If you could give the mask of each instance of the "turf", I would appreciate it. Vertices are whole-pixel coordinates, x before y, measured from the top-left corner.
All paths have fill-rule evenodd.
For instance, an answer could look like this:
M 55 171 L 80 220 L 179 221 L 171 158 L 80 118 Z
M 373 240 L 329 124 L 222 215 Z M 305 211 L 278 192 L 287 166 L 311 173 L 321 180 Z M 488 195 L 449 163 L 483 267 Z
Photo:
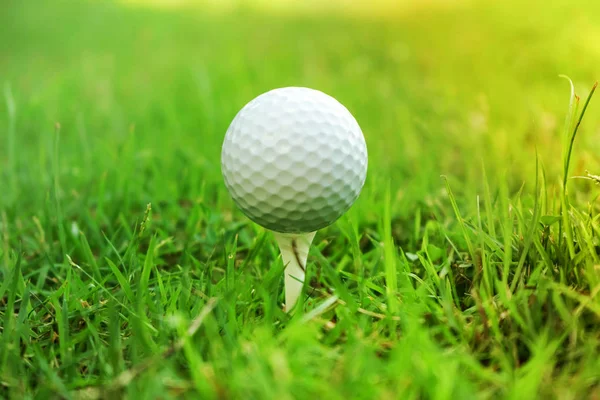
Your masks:
M 0 111 L 0 398 L 378 398 L 385 399 L 516 398 L 600 398 L 600 232 L 598 195 L 600 110 L 592 97 L 581 124 L 579 120 L 597 75 L 600 5 L 547 2 L 435 2 L 345 13 L 314 7 L 296 11 L 242 3 L 222 9 L 214 5 L 165 7 L 108 2 L 37 2 L 8 0 L 0 13 L 0 79 L 3 93 Z M 346 216 L 317 234 L 310 256 L 303 306 L 291 316 L 283 313 L 283 267 L 273 236 L 247 220 L 230 200 L 220 176 L 219 154 L 223 135 L 235 114 L 248 100 L 271 88 L 291 85 L 315 87 L 335 96 L 353 112 L 365 133 L 370 157 L 368 179 L 360 199 Z M 576 96 L 560 73 L 574 78 Z

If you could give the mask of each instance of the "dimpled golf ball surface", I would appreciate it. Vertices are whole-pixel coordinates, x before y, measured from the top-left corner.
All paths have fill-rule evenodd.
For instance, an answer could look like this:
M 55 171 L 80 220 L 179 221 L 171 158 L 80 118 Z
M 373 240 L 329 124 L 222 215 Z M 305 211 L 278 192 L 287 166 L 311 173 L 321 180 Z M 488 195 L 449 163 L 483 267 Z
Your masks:
M 359 195 L 365 181 L 367 169 L 367 150 L 363 134 L 357 122 L 348 110 L 331 96 L 313 89 L 293 87 L 272 90 L 259 96 L 251 101 L 237 114 L 226 133 L 222 150 L 222 171 L 226 185 L 234 201 L 249 218 L 265 228 L 284 233 L 312 232 L 331 224 L 347 211 Z

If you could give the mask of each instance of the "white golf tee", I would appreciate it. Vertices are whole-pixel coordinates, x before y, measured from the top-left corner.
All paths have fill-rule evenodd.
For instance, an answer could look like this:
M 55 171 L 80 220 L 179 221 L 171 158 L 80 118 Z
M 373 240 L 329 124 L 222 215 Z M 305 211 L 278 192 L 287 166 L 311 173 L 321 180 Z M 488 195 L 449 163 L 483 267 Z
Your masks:
M 305 279 L 306 265 L 309 249 L 316 232 L 293 234 L 273 232 L 279 246 L 285 268 L 284 271 L 285 276 L 284 280 L 285 292 L 285 311 L 289 313 L 297 302 L 302 290 L 303 284 Z

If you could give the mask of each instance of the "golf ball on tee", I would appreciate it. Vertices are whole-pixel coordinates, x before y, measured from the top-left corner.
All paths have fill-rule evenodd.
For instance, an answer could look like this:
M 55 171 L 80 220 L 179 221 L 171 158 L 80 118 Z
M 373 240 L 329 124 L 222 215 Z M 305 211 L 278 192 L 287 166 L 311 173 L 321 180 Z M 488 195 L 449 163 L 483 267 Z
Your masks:
M 364 184 L 367 170 L 367 149 L 362 131 L 352 114 L 334 98 L 317 90 L 297 87 L 288 87 L 269 91 L 257 97 L 244 106 L 235 117 L 227 131 L 222 148 L 221 163 L 225 183 L 234 201 L 251 220 L 268 229 L 283 233 L 303 233 L 315 231 L 331 224 L 347 211 L 357 198 Z

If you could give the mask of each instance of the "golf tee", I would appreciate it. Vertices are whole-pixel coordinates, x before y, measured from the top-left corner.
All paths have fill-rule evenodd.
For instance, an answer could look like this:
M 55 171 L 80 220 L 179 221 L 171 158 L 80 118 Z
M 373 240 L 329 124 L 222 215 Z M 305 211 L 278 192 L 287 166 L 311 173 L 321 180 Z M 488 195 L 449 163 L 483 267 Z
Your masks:
M 285 311 L 290 312 L 297 302 L 302 290 L 305 278 L 306 265 L 309 249 L 316 232 L 294 234 L 290 234 L 274 232 L 276 240 L 279 246 L 285 268 L 284 270 L 285 302 Z

